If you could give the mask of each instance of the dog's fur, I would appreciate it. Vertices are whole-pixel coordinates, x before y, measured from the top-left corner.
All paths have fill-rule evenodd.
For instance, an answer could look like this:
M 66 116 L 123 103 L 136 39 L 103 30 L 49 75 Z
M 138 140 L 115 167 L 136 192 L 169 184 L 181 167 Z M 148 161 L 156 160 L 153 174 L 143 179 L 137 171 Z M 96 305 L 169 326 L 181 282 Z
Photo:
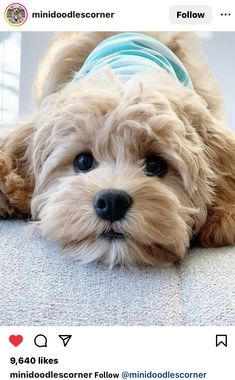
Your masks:
M 23 21 L 24 17 L 22 8 L 16 7 L 15 6 L 12 12 L 12 16 L 14 19 L 15 23 L 21 23 Z
M 68 253 L 85 262 L 100 260 L 110 265 L 143 263 L 153 265 L 164 265 L 183 258 L 194 235 L 204 247 L 217 247 L 235 244 L 235 136 L 226 128 L 223 107 L 223 101 L 219 87 L 209 71 L 196 37 L 190 33 L 147 33 L 165 43 L 181 60 L 189 72 L 194 86 L 194 91 L 188 89 L 162 70 L 138 74 L 123 85 L 108 69 L 105 78 L 89 76 L 76 83 L 70 83 L 74 73 L 78 71 L 87 56 L 98 43 L 113 33 L 60 33 L 53 40 L 40 65 L 35 84 L 35 98 L 39 109 L 29 122 L 20 123 L 16 129 L 2 136 L 0 144 L 0 211 L 2 218 L 31 214 L 33 219 L 39 219 L 39 224 L 45 235 L 58 241 Z M 126 239 L 109 242 L 100 238 L 101 233 L 110 229 L 110 223 L 97 218 L 92 206 L 93 199 L 97 192 L 107 188 L 123 189 L 132 196 L 133 204 L 125 219 L 112 223 L 113 230 L 124 233 Z M 143 160 L 147 152 L 154 152 L 164 157 L 168 162 L 169 170 L 163 178 L 147 177 L 143 169 Z M 76 155 L 87 150 L 93 151 L 99 166 L 86 174 L 74 174 L 73 161 Z

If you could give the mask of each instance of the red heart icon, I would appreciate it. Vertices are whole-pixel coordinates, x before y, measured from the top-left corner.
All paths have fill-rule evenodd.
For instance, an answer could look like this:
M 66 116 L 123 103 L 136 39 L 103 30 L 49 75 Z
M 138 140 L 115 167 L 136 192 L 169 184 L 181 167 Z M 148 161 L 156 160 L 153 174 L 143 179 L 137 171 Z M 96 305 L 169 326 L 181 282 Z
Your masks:
M 20 345 L 22 343 L 23 339 L 24 338 L 20 335 L 11 335 L 9 338 L 10 343 L 16 347 Z

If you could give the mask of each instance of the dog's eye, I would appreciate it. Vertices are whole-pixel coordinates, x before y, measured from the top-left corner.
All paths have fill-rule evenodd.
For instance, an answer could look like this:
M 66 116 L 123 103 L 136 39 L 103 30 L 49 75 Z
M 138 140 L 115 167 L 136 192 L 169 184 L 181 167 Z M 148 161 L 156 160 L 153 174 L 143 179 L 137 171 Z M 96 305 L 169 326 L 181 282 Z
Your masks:
M 92 169 L 96 166 L 96 162 L 91 152 L 85 152 L 80 154 L 74 159 L 74 168 L 75 172 L 86 172 Z
M 145 160 L 145 170 L 147 175 L 150 176 L 156 176 L 160 177 L 164 175 L 167 172 L 168 168 L 166 161 L 161 157 L 159 155 L 151 154 L 147 156 Z

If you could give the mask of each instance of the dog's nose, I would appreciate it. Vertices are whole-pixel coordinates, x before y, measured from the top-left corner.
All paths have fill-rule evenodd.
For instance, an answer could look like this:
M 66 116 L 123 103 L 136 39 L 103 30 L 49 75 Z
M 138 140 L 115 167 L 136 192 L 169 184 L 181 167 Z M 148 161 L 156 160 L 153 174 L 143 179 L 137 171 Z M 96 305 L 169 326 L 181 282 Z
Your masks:
M 93 205 L 97 215 L 101 218 L 108 221 L 113 222 L 122 219 L 126 214 L 133 202 L 131 197 L 124 191 L 120 190 L 108 189 L 97 193 L 94 199 Z

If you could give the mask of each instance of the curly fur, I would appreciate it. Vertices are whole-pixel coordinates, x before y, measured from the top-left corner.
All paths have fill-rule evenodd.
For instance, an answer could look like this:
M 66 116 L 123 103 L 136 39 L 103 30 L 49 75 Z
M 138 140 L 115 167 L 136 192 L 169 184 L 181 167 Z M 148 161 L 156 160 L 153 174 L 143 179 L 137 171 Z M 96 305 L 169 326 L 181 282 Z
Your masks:
M 123 84 L 108 69 L 104 78 L 90 76 L 77 83 L 71 83 L 72 74 L 78 70 L 91 50 L 102 40 L 113 33 L 60 33 L 53 40 L 41 63 L 34 87 L 38 110 L 31 121 L 19 125 L 14 131 L 2 136 L 0 144 L 0 213 L 2 217 L 24 214 L 32 214 L 32 218 L 36 219 L 45 235 L 59 242 L 67 253 L 83 262 L 102 261 L 111 266 L 118 264 L 129 265 L 143 263 L 150 265 L 162 266 L 183 258 L 187 251 L 192 237 L 196 236 L 203 246 L 214 247 L 235 244 L 235 136 L 226 128 L 222 98 L 218 84 L 211 76 L 197 40 L 192 33 L 147 33 L 160 40 L 173 50 L 189 71 L 195 91 L 188 89 L 164 72 L 157 70 L 135 76 Z M 124 189 L 133 198 L 134 202 L 125 219 L 112 223 L 112 229 L 125 235 L 125 239 L 111 242 L 101 239 L 100 235 L 111 228 L 110 222 L 101 220 L 95 214 L 92 203 L 97 192 L 107 188 Z M 168 161 L 169 170 L 163 178 L 147 177 L 143 169 L 143 160 L 147 152 L 156 152 Z M 74 174 L 73 161 L 77 154 L 87 150 L 92 151 L 99 165 L 93 170 L 85 174 Z

